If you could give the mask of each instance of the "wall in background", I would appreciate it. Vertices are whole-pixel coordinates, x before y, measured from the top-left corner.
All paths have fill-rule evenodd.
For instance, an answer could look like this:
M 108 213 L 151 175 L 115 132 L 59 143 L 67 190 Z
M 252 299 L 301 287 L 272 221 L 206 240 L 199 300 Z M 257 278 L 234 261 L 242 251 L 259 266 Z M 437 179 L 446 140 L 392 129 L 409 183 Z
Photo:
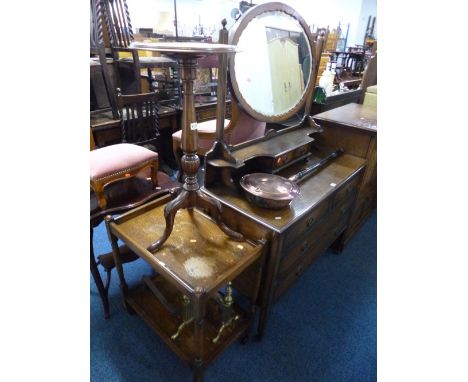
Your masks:
M 325 27 L 336 28 L 340 22 L 344 29 L 349 22 L 350 26 L 347 46 L 351 46 L 363 43 L 368 16 L 376 16 L 376 0 L 329 0 L 325 2 L 296 0 L 282 0 L 298 11 L 312 28 Z M 179 24 L 179 35 L 191 36 L 200 32 L 199 25 L 203 25 L 205 35 L 211 35 L 217 40 L 217 31 L 221 28 L 220 20 L 226 17 L 228 30 L 234 23 L 231 14 L 232 9 L 239 7 L 239 1 L 229 0 L 177 0 L 177 13 Z M 127 0 L 134 30 L 138 28 L 153 28 L 156 33 L 169 33 L 176 34 L 173 24 L 174 16 L 174 0 Z M 265 0 L 258 0 L 253 2 L 260 5 L 269 1 Z
M 369 16 L 373 17 L 377 17 L 377 7 L 376 0 L 362 0 L 362 4 L 361 11 L 359 18 L 359 22 L 357 40 L 363 42 L 364 40 L 366 30 Z M 374 37 L 377 38 L 377 19 L 374 25 Z

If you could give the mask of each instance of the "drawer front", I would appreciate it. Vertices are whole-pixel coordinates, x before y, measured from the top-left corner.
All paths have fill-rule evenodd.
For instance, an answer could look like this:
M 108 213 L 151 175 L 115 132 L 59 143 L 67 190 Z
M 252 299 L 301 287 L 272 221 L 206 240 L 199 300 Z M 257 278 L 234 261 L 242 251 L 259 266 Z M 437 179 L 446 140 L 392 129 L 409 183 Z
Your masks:
M 213 107 L 208 107 L 204 109 L 201 109 L 197 110 L 196 108 L 196 118 L 197 122 L 201 122 L 209 120 L 216 119 L 216 105 L 211 106 Z M 226 104 L 225 115 L 226 113 L 226 118 L 231 118 L 231 106 L 230 104 Z
M 354 208 L 349 226 L 349 230 L 352 234 L 356 231 L 367 218 L 373 209 L 374 207 L 374 201 L 373 197 L 372 192 L 364 192 L 358 196 L 358 200 L 356 202 L 355 208 Z
M 216 108 L 209 108 L 211 109 L 199 110 L 201 111 L 196 111 L 196 118 L 197 122 L 201 122 L 213 119 L 217 118 L 216 117 Z
M 316 206 L 316 207 L 300 220 L 291 227 L 285 235 L 284 242 L 284 247 L 286 248 L 292 246 L 297 239 L 313 229 L 318 221 L 322 219 L 327 213 L 329 208 L 331 198 L 327 198 Z
M 317 248 L 328 248 L 333 242 L 345 229 L 350 216 L 354 200 L 350 199 L 347 202 L 334 209 L 311 230 L 299 238 L 296 244 L 290 247 L 283 245 L 283 257 L 280 263 L 277 277 L 280 279 L 287 277 L 293 271 L 296 266 L 302 262 L 309 252 L 315 252 Z
M 274 299 L 275 301 L 298 279 L 319 256 L 321 254 L 337 239 L 340 234 L 347 227 L 344 220 L 341 225 L 333 230 L 331 230 L 324 235 L 322 239 L 317 241 L 316 245 L 307 252 L 304 255 L 300 260 L 293 264 L 286 275 L 282 278 L 277 278 L 275 284 Z
M 336 191 L 333 205 L 338 206 L 349 199 L 354 197 L 358 189 L 361 178 L 361 173 L 353 177 Z

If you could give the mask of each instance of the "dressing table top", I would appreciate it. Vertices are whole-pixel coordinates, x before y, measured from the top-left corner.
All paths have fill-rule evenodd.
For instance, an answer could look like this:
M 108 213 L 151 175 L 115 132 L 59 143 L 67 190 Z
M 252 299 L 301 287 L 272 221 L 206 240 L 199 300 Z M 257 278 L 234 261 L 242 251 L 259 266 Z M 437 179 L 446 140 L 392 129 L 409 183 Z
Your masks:
M 365 160 L 351 155 L 343 154 L 317 173 L 299 182 L 301 194 L 295 198 L 288 207 L 278 210 L 273 210 L 257 207 L 248 202 L 242 193 L 236 191 L 221 185 L 216 185 L 203 188 L 204 191 L 241 213 L 249 216 L 261 224 L 277 232 L 282 232 L 295 222 L 308 211 L 323 200 L 341 186 L 353 175 L 365 165 Z M 301 163 L 289 167 L 281 171 L 278 175 L 288 177 L 293 175 L 305 167 L 311 164 Z M 320 160 L 320 158 L 313 155 L 308 159 L 312 162 Z

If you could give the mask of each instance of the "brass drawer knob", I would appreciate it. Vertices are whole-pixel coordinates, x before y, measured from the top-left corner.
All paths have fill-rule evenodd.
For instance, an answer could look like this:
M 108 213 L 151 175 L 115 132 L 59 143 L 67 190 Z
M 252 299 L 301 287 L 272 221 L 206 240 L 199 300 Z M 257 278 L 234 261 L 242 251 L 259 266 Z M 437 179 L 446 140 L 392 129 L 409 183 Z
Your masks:
M 305 241 L 301 247 L 301 252 L 303 253 L 308 249 L 309 245 L 307 241 Z
M 311 217 L 307 219 L 307 227 L 308 227 L 312 226 L 315 221 L 315 218 L 313 217 Z

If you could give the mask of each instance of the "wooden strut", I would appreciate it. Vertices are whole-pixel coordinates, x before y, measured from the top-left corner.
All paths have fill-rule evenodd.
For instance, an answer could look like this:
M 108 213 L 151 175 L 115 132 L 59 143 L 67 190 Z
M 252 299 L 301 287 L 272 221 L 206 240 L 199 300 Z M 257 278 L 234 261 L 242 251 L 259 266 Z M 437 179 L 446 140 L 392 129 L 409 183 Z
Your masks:
M 181 139 L 183 155 L 181 159 L 182 172 L 186 175 L 185 181 L 178 196 L 165 206 L 164 212 L 166 224 L 165 230 L 161 238 L 151 244 L 147 249 L 153 253 L 160 249 L 172 232 L 174 223 L 175 216 L 178 210 L 185 208 L 191 210 L 195 207 L 199 207 L 208 210 L 211 216 L 222 231 L 233 240 L 240 241 L 244 241 L 243 235 L 231 229 L 223 223 L 221 216 L 222 207 L 219 201 L 207 195 L 201 191 L 198 182 L 197 176 L 200 164 L 200 160 L 197 154 L 198 140 L 193 87 L 196 76 L 197 61 L 195 57 L 189 54 L 181 56 L 179 62 L 181 69 L 181 77 L 184 92 L 183 101 L 182 126 L 182 135 Z M 226 65 L 226 59 L 220 62 L 219 72 L 227 70 Z M 224 84 L 218 83 L 218 89 L 227 86 Z M 224 115 L 217 114 L 217 117 L 224 119 Z M 220 91 L 225 94 L 225 88 Z

